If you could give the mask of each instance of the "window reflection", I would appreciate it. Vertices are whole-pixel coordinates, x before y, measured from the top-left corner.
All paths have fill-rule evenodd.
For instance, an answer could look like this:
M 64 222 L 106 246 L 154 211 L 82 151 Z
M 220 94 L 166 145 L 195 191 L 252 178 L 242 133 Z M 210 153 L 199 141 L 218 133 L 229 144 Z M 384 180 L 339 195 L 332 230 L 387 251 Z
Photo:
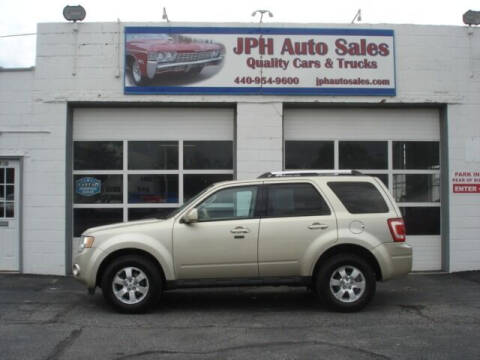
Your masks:
M 207 187 L 214 183 L 233 179 L 233 174 L 184 174 L 184 202 L 187 201 L 194 196 Z
M 184 169 L 233 169 L 233 141 L 184 141 Z
M 407 235 L 440 235 L 440 207 L 400 207 L 405 222 L 406 230 Z
M 74 170 L 120 170 L 123 166 L 123 143 L 120 141 L 74 141 Z
M 440 202 L 440 176 L 437 174 L 408 174 L 406 175 L 402 174 L 400 175 L 394 175 L 393 193 L 396 201 L 399 202 Z
M 334 169 L 334 141 L 285 141 L 285 169 Z
M 339 141 L 339 161 L 340 169 L 387 169 L 388 161 L 387 150 L 388 152 L 388 143 L 385 141 Z
M 440 168 L 439 159 L 439 142 L 435 141 L 405 141 L 401 142 L 393 141 L 393 169 L 426 169 L 434 170 Z
M 179 203 L 178 194 L 178 175 L 128 175 L 128 203 Z
M 128 144 L 128 168 L 131 169 L 145 170 L 152 169 L 178 169 L 178 142 L 174 141 L 130 141 Z
M 88 209 L 78 208 L 74 210 L 74 236 L 78 237 L 87 229 L 91 227 L 99 226 L 114 223 L 123 222 L 123 209 Z
M 154 218 L 161 219 L 166 218 L 169 214 L 175 210 L 175 208 L 130 208 L 128 211 L 128 220 L 131 221 L 145 219 L 150 219 Z

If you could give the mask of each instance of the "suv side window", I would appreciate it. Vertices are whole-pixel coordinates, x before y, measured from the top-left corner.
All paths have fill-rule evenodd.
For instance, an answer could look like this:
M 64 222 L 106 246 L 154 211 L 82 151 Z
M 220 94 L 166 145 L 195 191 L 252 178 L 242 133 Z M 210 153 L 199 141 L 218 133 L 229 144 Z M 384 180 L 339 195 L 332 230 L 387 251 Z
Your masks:
M 243 186 L 239 187 L 234 187 L 220 190 L 211 195 L 199 205 L 197 207 L 199 221 L 232 220 L 237 219 L 246 219 L 254 217 L 256 204 L 257 190 L 257 186 Z
M 266 217 L 292 217 L 307 216 L 330 215 L 330 210 L 325 201 L 315 188 L 311 184 L 303 183 L 289 184 L 273 184 L 267 186 L 266 207 Z
M 389 209 L 378 189 L 371 183 L 367 182 L 328 182 L 328 185 L 349 212 L 353 214 L 381 213 L 385 213 L 389 212 Z

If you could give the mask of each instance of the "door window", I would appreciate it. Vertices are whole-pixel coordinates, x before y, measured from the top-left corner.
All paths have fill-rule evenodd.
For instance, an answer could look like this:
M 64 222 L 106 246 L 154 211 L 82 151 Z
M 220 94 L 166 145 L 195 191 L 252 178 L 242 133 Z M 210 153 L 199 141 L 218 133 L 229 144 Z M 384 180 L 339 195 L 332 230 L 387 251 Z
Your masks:
M 236 187 L 220 190 L 209 197 L 197 207 L 198 213 L 198 221 L 204 221 L 226 220 L 254 218 L 257 192 L 257 186 L 248 186 L 246 187 Z
M 305 184 L 287 184 L 269 185 L 267 188 L 267 217 L 288 217 L 330 215 L 330 210 L 324 199 L 312 185 L 304 183 Z
M 4 168 L 0 168 L 0 218 L 15 218 L 15 193 L 14 189 L 15 175 L 15 168 L 10 168 L 6 167 Z

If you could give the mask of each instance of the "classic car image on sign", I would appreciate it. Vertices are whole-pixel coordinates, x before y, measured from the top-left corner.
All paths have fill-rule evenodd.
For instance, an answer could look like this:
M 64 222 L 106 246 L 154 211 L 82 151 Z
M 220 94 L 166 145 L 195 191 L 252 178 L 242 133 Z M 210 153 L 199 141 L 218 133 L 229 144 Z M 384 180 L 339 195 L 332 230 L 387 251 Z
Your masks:
M 176 75 L 186 75 L 182 77 L 183 82 L 190 83 L 198 81 L 197 75 L 207 66 L 220 65 L 223 61 L 225 52 L 223 45 L 204 39 L 197 39 L 178 34 L 152 33 L 134 33 L 132 34 L 126 34 L 125 55 L 126 53 L 125 64 L 126 73 L 130 74 L 131 78 L 126 78 L 126 82 L 130 80 L 137 86 L 144 86 L 163 84 L 165 79 L 167 82 L 171 79 L 156 78 L 155 84 L 153 82 L 156 76 L 162 74 L 174 73 Z M 219 66 L 214 73 L 220 69 Z

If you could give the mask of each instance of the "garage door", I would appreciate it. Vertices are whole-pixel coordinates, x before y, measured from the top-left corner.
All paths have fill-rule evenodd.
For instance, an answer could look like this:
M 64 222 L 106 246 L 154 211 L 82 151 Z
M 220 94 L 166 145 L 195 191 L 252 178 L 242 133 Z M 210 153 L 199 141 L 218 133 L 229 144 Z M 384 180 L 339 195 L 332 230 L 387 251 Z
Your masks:
M 73 215 L 74 238 L 78 236 L 87 228 L 104 224 L 155 217 L 163 217 L 211 183 L 230 179 L 234 177 L 233 154 L 234 114 L 232 109 L 180 108 L 80 108 L 74 110 L 73 131 Z
M 441 205 L 440 192 L 440 131 L 438 109 L 361 109 L 363 108 L 332 109 L 286 109 L 284 114 L 285 118 L 285 150 L 284 169 L 357 169 L 367 174 L 378 176 L 388 187 L 394 196 L 400 207 L 406 222 L 408 241 L 414 248 L 413 267 L 416 271 L 441 270 L 441 251 L 440 216 Z

